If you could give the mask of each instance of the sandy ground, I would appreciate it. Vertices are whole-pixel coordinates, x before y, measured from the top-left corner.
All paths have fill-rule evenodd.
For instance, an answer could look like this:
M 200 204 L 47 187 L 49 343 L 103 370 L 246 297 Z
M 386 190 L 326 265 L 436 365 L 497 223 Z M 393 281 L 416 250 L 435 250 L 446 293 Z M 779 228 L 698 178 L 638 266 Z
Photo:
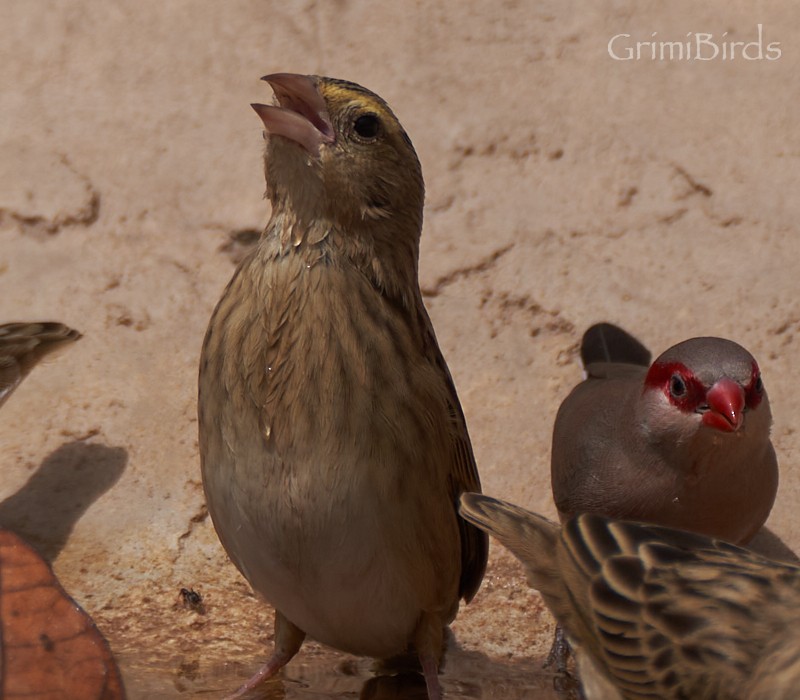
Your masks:
M 792 549 L 800 545 L 797 511 L 800 381 L 793 358 L 800 331 L 800 239 L 800 137 L 795 123 L 800 96 L 800 20 L 794 0 L 676 2 L 398 2 L 379 7 L 365 0 L 75 2 L 0 0 L 4 27 L 0 68 L 0 320 L 62 320 L 86 334 L 76 347 L 33 373 L 2 411 L 0 522 L 28 536 L 52 561 L 64 584 L 95 618 L 121 660 L 130 698 L 213 697 L 231 688 L 267 656 L 272 618 L 227 560 L 204 511 L 196 442 L 196 373 L 200 344 L 211 310 L 233 270 L 231 238 L 261 229 L 269 216 L 263 192 L 261 123 L 247 104 L 271 99 L 261 74 L 278 71 L 325 74 L 357 81 L 385 97 L 407 128 L 423 164 L 428 193 L 420 272 L 425 298 L 466 412 L 485 491 L 553 516 L 549 485 L 549 437 L 557 405 L 579 377 L 576 350 L 581 333 L 592 322 L 611 319 L 635 333 L 656 352 L 693 335 L 725 335 L 748 347 L 760 362 L 774 411 L 774 441 L 782 467 L 782 484 L 769 525 Z M 553 624 L 513 560 L 496 546 L 483 590 L 459 617 L 444 683 L 450 697 L 550 697 L 549 677 L 539 669 Z M 778 60 L 650 60 L 614 61 L 607 49 L 610 37 L 626 32 L 620 51 L 638 41 L 686 41 L 687 33 L 710 32 L 716 42 L 755 41 L 760 23 L 763 43 L 779 42 Z M 271 691 L 274 697 L 355 696 L 368 674 L 368 663 L 309 646 Z M 180 587 L 193 587 L 205 597 L 205 615 L 180 606 Z

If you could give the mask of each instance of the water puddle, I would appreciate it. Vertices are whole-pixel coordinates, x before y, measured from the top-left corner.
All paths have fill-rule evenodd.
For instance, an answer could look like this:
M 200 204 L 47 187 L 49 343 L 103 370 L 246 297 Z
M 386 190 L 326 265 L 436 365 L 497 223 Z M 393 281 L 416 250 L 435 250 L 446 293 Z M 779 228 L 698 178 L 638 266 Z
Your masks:
M 353 658 L 308 642 L 298 655 L 279 676 L 248 696 L 246 700 L 309 700 L 315 698 L 347 698 L 363 700 L 427 700 L 426 686 L 420 673 L 405 671 L 392 675 L 376 675 L 373 660 Z M 510 661 L 490 658 L 482 653 L 452 647 L 449 651 L 441 681 L 447 700 L 469 700 L 501 698 L 505 700 L 554 700 L 556 696 L 552 689 L 553 676 L 541 669 L 541 659 Z M 149 663 L 130 654 L 123 654 L 118 659 L 123 673 L 129 700 L 165 700 L 175 698 L 220 698 L 232 692 L 255 671 L 261 659 L 253 659 L 251 663 L 231 662 L 227 663 L 179 662 L 175 665 L 162 662 Z

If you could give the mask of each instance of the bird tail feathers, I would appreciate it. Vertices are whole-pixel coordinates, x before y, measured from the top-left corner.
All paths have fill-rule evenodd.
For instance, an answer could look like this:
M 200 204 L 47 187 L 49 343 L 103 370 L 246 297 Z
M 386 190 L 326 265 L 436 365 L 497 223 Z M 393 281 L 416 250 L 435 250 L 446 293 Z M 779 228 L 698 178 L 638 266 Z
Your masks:
M 557 568 L 557 547 L 560 529 L 559 525 L 541 516 L 506 502 L 476 493 L 465 493 L 461 495 L 460 512 L 464 519 L 492 535 L 514 554 L 525 566 L 531 586 L 538 590 L 547 598 L 553 595 L 557 596 L 564 589 Z
M 651 353 L 639 340 L 618 326 L 609 323 L 603 322 L 591 326 L 584 334 L 581 342 L 580 353 L 584 368 L 595 363 L 617 363 L 638 365 L 648 367 L 651 362 Z

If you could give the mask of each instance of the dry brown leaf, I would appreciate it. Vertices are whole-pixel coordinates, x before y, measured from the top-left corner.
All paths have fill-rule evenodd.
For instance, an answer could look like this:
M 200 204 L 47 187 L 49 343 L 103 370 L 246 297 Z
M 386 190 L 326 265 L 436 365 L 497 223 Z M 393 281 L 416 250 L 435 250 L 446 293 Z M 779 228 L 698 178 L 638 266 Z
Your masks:
M 124 700 L 125 696 L 120 674 L 107 643 L 90 618 L 64 591 L 48 564 L 33 548 L 12 532 L 0 529 L 0 699 L 11 700 L 23 697 L 27 700 L 54 700 L 61 697 L 76 700 Z

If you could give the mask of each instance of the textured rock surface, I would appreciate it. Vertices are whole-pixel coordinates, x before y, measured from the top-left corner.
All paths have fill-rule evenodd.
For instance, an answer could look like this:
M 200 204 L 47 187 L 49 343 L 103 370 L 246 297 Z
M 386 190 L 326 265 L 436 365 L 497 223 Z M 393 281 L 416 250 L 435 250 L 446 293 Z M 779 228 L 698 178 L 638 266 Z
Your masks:
M 800 137 L 796 128 L 800 34 L 794 2 L 691 2 L 465 2 L 376 4 L 360 0 L 279 3 L 253 0 L 92 3 L 4 2 L 5 35 L 0 69 L 0 320 L 62 320 L 85 333 L 78 346 L 34 372 L 2 411 L 0 524 L 25 533 L 51 560 L 66 589 L 92 614 L 119 657 L 131 698 L 174 697 L 229 690 L 266 656 L 272 617 L 229 564 L 205 514 L 197 457 L 195 408 L 197 359 L 208 316 L 233 270 L 231 238 L 264 226 L 261 124 L 248 105 L 271 95 L 259 76 L 274 71 L 321 73 L 358 81 L 386 98 L 411 134 L 423 164 L 428 192 L 420 274 L 426 301 L 462 399 L 486 491 L 553 516 L 549 487 L 549 436 L 558 402 L 578 379 L 577 343 L 587 324 L 611 320 L 634 332 L 656 352 L 692 335 L 725 335 L 747 346 L 760 362 L 775 414 L 774 441 L 782 466 L 782 485 L 769 525 L 792 549 L 800 545 L 800 523 L 793 509 L 800 483 L 794 468 L 800 441 L 792 423 L 800 416 L 800 377 L 793 361 L 800 325 L 797 279 L 800 275 Z M 484 589 L 453 625 L 459 648 L 451 653 L 443 682 L 450 697 L 551 697 L 548 675 L 539 669 L 553 623 L 509 556 L 494 547 Z M 612 35 L 629 32 L 632 41 L 685 40 L 688 32 L 711 32 L 717 41 L 753 41 L 762 23 L 764 44 L 779 41 L 783 55 L 776 61 L 612 61 L 606 49 Z M 308 646 L 275 689 L 276 697 L 357 693 L 370 663 Z M 204 595 L 205 615 L 183 606 L 182 586 Z

